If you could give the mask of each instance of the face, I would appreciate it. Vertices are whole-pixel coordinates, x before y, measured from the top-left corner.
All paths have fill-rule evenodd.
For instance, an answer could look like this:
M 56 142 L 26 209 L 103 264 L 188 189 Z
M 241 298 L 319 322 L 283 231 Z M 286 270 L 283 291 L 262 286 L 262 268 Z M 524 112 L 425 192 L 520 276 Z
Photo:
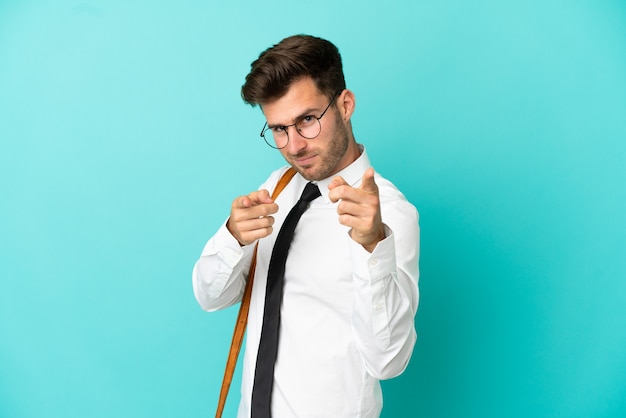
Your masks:
M 299 135 L 294 126 L 288 128 L 289 143 L 279 151 L 288 163 L 292 166 L 307 180 L 321 180 L 337 173 L 358 158 L 359 154 L 358 148 L 352 136 L 350 125 L 350 117 L 354 108 L 354 100 L 352 92 L 344 90 L 320 120 L 321 126 L 320 134 L 316 138 L 306 139 Z M 319 91 L 313 80 L 307 77 L 294 82 L 284 96 L 272 102 L 262 105 L 262 110 L 269 126 L 281 125 L 286 126 L 292 124 L 302 116 L 309 115 L 319 117 L 328 105 L 330 99 Z

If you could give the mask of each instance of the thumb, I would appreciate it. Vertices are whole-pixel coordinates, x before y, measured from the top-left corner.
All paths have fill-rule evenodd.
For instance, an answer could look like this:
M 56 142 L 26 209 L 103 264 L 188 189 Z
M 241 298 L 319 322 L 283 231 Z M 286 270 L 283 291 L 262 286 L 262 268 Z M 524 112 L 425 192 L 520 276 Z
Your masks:
M 373 168 L 369 167 L 365 172 L 362 178 L 362 181 L 360 186 L 360 190 L 370 193 L 378 193 L 378 188 L 375 182 L 374 177 L 375 172 Z
M 332 179 L 333 180 L 329 183 L 328 188 L 330 190 L 331 190 L 339 186 L 344 185 L 348 185 L 348 184 L 341 176 L 337 176 Z
M 240 209 L 241 208 L 248 208 L 252 206 L 253 204 L 251 200 L 248 196 L 241 196 L 238 201 Z
M 256 196 L 258 203 L 274 203 L 274 202 L 271 197 L 268 190 L 264 189 L 258 191 L 258 194 Z

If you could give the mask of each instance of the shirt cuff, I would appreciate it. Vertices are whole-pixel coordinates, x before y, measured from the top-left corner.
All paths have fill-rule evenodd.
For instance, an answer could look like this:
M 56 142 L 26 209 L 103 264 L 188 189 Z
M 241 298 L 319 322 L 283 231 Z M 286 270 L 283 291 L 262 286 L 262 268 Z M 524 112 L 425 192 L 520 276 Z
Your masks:
M 219 253 L 220 258 L 229 266 L 233 267 L 240 261 L 243 256 L 245 251 L 249 246 L 242 247 L 226 227 L 226 223 L 224 223 L 218 230 L 214 236 L 209 240 L 202 251 L 201 256 L 207 256 L 216 255 Z
M 370 283 L 376 282 L 396 271 L 396 266 L 395 247 L 393 231 L 386 225 L 384 225 L 385 233 L 385 238 L 378 243 L 371 254 L 358 243 L 350 238 L 349 242 L 352 259 L 352 268 L 355 276 Z

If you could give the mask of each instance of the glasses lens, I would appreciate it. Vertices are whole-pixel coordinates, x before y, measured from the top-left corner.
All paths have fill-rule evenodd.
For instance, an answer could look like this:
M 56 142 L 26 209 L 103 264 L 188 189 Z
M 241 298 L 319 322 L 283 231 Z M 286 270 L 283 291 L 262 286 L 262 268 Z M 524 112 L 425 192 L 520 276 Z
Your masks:
M 279 149 L 283 148 L 287 145 L 288 141 L 288 136 L 286 130 L 275 130 L 270 128 L 266 128 L 263 132 L 262 136 L 267 144 L 268 145 L 273 148 Z
M 298 121 L 296 124 L 296 128 L 301 136 L 308 139 L 312 139 L 318 136 L 321 130 L 321 126 L 320 121 L 316 117 L 310 116 L 306 116 Z

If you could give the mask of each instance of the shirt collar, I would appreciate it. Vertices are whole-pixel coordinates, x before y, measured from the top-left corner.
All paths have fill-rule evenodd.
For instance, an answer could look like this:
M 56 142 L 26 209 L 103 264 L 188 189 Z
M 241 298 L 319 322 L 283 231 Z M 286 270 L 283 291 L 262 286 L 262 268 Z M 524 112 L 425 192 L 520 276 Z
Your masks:
M 342 177 L 347 183 L 353 187 L 356 187 L 360 182 L 364 173 L 371 165 L 365 147 L 358 143 L 359 150 L 361 151 L 361 155 L 351 164 L 339 172 L 325 179 L 315 182 L 318 186 L 320 190 L 322 199 L 323 198 L 326 203 L 331 203 L 329 196 L 329 192 L 328 185 L 331 183 L 332 179 L 338 176 Z

